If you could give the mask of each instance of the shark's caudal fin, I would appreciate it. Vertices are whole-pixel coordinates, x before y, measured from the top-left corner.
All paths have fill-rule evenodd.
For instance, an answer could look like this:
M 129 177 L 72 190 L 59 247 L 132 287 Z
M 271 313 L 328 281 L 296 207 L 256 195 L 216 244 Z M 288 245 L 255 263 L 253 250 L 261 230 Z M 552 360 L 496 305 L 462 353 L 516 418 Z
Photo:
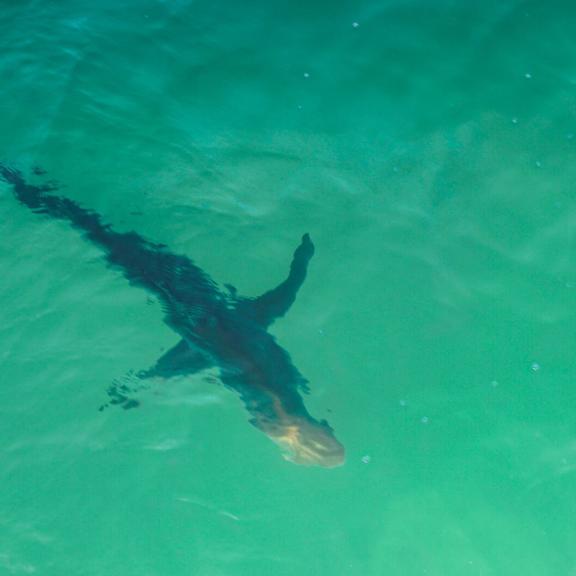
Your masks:
M 276 319 L 285 315 L 295 301 L 297 294 L 307 275 L 308 264 L 314 253 L 315 249 L 310 236 L 306 232 L 294 253 L 288 277 L 275 288 L 254 299 L 241 300 L 238 305 L 239 312 L 244 313 L 266 327 L 273 323 Z
M 105 223 L 97 212 L 83 207 L 75 201 L 54 193 L 57 187 L 54 183 L 39 185 L 30 184 L 25 180 L 20 171 L 7 167 L 0 163 L 0 178 L 12 185 L 14 196 L 22 203 L 35 212 L 51 218 L 69 222 L 72 227 L 80 231 L 85 239 L 102 250 L 105 259 L 111 266 L 120 271 L 134 285 L 138 285 L 155 294 L 163 304 L 165 310 L 169 313 L 175 297 L 184 302 L 194 301 L 196 308 L 207 307 L 217 301 L 219 297 L 215 284 L 204 271 L 197 266 L 187 257 L 170 252 L 162 245 L 150 242 L 135 232 L 118 233 L 113 230 L 111 226 Z M 170 294 L 165 290 L 167 285 L 170 289 Z
M 29 185 L 24 179 L 20 171 L 0 163 L 0 179 L 13 186 L 14 194 L 17 199 L 23 204 L 35 211 L 40 211 L 42 208 L 42 199 L 43 195 L 56 189 L 55 183 L 50 182 L 40 186 Z
M 102 223 L 99 215 L 94 211 L 82 208 L 79 204 L 67 198 L 52 193 L 58 189 L 58 185 L 54 182 L 50 182 L 40 185 L 29 184 L 19 170 L 0 164 L 0 178 L 12 185 L 14 196 L 23 204 L 35 212 L 43 214 L 55 219 L 67 220 L 76 228 L 84 232 L 85 236 L 94 243 L 104 246 L 112 235 L 109 226 Z M 38 175 L 42 175 L 43 171 L 37 169 L 33 172 Z

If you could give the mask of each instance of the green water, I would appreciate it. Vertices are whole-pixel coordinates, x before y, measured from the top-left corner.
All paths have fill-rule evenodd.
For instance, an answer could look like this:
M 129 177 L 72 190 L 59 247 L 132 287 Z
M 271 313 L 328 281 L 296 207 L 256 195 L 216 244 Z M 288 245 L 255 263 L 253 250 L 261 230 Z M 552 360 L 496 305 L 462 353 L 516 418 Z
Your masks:
M 312 385 L 307 404 L 317 418 L 328 418 L 348 451 L 346 466 L 330 470 L 299 467 L 283 461 L 276 446 L 251 426 L 237 395 L 219 385 L 192 378 L 142 392 L 140 409 L 98 411 L 110 383 L 128 371 L 149 367 L 178 338 L 163 322 L 159 304 L 105 265 L 98 251 L 67 225 L 32 214 L 16 202 L 6 185 L 0 187 L 0 573 L 48 576 L 290 576 L 294 575 L 565 576 L 576 575 L 576 311 L 576 39 L 576 7 L 567 2 L 386 0 L 357 2 L 275 2 L 3 0 L 0 5 L 0 160 L 24 168 L 38 164 L 63 185 L 62 193 L 97 211 L 118 230 L 133 230 L 192 258 L 217 280 L 253 297 L 282 280 L 302 232 L 310 232 L 318 250 L 294 308 L 272 330 Z

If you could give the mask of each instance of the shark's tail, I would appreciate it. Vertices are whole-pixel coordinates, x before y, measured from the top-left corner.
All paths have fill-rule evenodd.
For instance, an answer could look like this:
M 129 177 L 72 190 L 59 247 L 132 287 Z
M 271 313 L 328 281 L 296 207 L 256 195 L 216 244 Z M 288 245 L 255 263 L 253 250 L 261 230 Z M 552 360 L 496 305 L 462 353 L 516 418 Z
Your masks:
M 0 163 L 0 178 L 7 183 L 12 185 L 14 194 L 19 201 L 33 210 L 38 211 L 42 210 L 44 204 L 42 196 L 46 193 L 56 189 L 55 183 L 49 183 L 38 186 L 29 184 L 25 181 L 22 174 L 19 170 L 12 168 Z
M 85 209 L 75 202 L 65 197 L 59 196 L 53 193 L 59 188 L 58 184 L 52 181 L 39 185 L 27 183 L 20 171 L 0 163 L 0 178 L 12 186 L 15 197 L 23 204 L 34 212 L 47 215 L 53 218 L 67 220 L 75 227 L 81 230 L 90 240 L 109 250 L 109 238 L 113 235 L 107 226 L 102 223 L 98 214 L 93 211 Z M 39 173 L 37 169 L 35 173 Z
M 21 173 L 17 170 L 4 165 L 4 164 L 0 163 L 0 174 L 2 178 L 8 183 L 15 185 L 19 182 L 24 182 Z

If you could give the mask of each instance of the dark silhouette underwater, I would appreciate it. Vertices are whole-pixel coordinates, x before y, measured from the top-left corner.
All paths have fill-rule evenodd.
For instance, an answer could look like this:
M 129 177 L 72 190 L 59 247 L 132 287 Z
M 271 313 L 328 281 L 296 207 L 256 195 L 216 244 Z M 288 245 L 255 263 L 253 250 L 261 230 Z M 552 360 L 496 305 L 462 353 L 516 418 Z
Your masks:
M 95 211 L 84 208 L 72 200 L 54 193 L 59 189 L 55 183 L 34 185 L 26 181 L 20 171 L 0 164 L 0 177 L 11 186 L 16 199 L 34 212 L 50 218 L 64 220 L 83 233 L 85 239 L 101 249 L 109 266 L 120 271 L 131 284 L 143 288 L 156 296 L 162 304 L 165 323 L 182 338 L 150 368 L 136 373 L 137 381 L 144 382 L 157 378 L 167 379 L 194 374 L 211 367 L 217 367 L 222 384 L 238 393 L 251 417 L 250 422 L 280 446 L 286 459 L 298 464 L 332 467 L 344 464 L 344 449 L 327 422 L 314 419 L 306 409 L 301 394 L 308 391 L 308 383 L 293 364 L 289 355 L 268 331 L 269 326 L 289 311 L 306 276 L 308 264 L 314 253 L 314 244 L 306 233 L 294 253 L 288 276 L 282 283 L 257 298 L 239 297 L 234 290 L 223 292 L 210 277 L 189 258 L 172 253 L 164 246 L 150 242 L 134 232 L 119 233 L 112 230 Z M 110 404 L 132 409 L 140 403 L 129 395 L 131 389 L 126 384 L 116 383 L 109 387 Z M 44 171 L 35 170 L 38 176 Z

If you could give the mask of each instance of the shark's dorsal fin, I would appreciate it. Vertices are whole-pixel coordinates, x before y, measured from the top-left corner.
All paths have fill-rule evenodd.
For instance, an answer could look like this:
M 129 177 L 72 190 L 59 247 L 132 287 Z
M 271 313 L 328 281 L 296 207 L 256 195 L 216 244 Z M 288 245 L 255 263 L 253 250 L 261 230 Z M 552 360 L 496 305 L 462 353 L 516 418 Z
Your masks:
M 306 277 L 308 264 L 314 253 L 314 246 L 308 234 L 304 234 L 300 244 L 294 253 L 288 277 L 283 282 L 273 289 L 266 292 L 259 297 L 252 299 L 245 299 L 238 302 L 237 307 L 238 311 L 247 315 L 266 327 L 273 323 L 276 319 L 285 315 L 294 302 L 298 291 L 302 285 Z

